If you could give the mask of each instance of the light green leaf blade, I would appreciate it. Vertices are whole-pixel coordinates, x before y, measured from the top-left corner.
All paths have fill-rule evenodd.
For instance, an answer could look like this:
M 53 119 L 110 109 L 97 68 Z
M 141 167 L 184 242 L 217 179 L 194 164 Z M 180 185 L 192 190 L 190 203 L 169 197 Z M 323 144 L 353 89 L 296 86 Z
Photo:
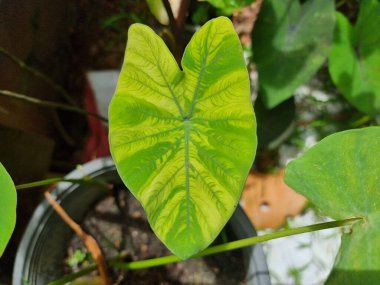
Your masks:
M 0 258 L 3 253 L 7 244 L 8 243 L 14 229 L 16 221 L 16 212 L 17 196 L 16 192 L 15 187 L 11 178 L 1 163 L 0 164 Z
M 285 178 L 286 183 L 298 192 L 306 196 L 310 201 L 321 209 L 323 213 L 335 219 L 342 219 L 357 216 L 365 217 L 365 222 L 360 222 L 354 225 L 352 233 L 343 235 L 342 242 L 336 265 L 328 280 L 328 284 L 377 284 L 380 276 L 380 153 L 380 127 L 371 127 L 362 129 L 346 131 L 334 134 L 324 139 L 308 151 L 301 157 L 293 161 L 287 166 Z
M 372 116 L 380 115 L 380 33 L 376 32 L 380 26 L 380 3 L 375 0 L 369 0 L 367 1 L 361 1 L 360 11 L 356 26 L 353 28 L 344 15 L 337 13 L 337 23 L 334 41 L 329 58 L 329 71 L 334 83 L 348 101 L 359 110 Z
M 256 1 L 254 0 L 205 0 L 215 7 L 221 10 L 226 14 L 231 14 L 233 11 L 238 9 L 249 5 Z
M 263 100 L 267 107 L 272 108 L 292 96 L 296 88 L 308 81 L 314 75 L 324 62 L 328 55 L 330 46 L 332 42 L 335 22 L 335 9 L 333 0 L 308 0 L 301 6 L 298 0 L 264 0 L 258 19 L 253 29 L 252 38 L 253 57 L 256 64 L 259 76 L 259 90 L 264 97 Z
M 148 27 L 138 24 L 132 25 L 129 31 L 126 55 L 115 94 L 110 105 L 110 144 L 112 155 L 120 175 L 127 186 L 143 205 L 152 228 L 156 234 L 173 253 L 184 259 L 193 255 L 205 248 L 212 242 L 229 219 L 238 203 L 245 180 L 252 163 L 256 147 L 256 125 L 250 95 L 248 74 L 245 65 L 239 40 L 230 21 L 223 16 L 208 22 L 195 34 L 186 48 L 182 62 L 183 71 L 181 71 L 163 41 Z

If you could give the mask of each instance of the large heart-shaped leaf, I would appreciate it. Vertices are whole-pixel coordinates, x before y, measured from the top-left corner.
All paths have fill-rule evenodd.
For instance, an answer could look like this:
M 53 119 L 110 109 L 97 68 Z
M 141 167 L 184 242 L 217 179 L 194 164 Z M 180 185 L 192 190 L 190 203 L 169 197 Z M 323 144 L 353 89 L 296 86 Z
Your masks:
M 223 12 L 227 14 L 231 14 L 234 10 L 247 6 L 254 2 L 256 0 L 205 0 L 211 4 L 215 7 L 222 10 Z
M 11 178 L 1 163 L 0 164 L 0 257 L 1 257 L 10 238 L 14 229 L 16 220 L 16 209 L 17 197 L 15 187 Z
M 329 58 L 329 71 L 335 84 L 349 102 L 361 111 L 373 116 L 380 114 L 380 32 L 378 32 L 380 25 L 380 3 L 376 0 L 361 1 L 360 11 L 356 25 L 352 27 L 348 20 L 341 14 L 337 12 L 337 23 L 334 42 Z
M 263 96 L 264 103 L 271 109 L 291 96 L 296 89 L 311 78 L 324 62 L 328 54 L 333 37 L 335 18 L 334 0 L 309 0 L 301 6 L 298 0 L 264 0 L 258 19 L 253 29 L 252 42 L 253 53 L 259 76 L 259 89 Z
M 288 185 L 305 196 L 313 203 L 321 209 L 323 213 L 336 219 L 342 219 L 355 216 L 365 216 L 365 222 L 360 222 L 354 225 L 351 234 L 343 234 L 342 243 L 336 265 L 328 280 L 328 284 L 378 284 L 380 277 L 380 150 L 380 127 L 370 127 L 362 129 L 346 131 L 329 136 L 320 142 L 308 151 L 301 157 L 291 162 L 287 167 L 285 180 Z
M 151 226 L 156 234 L 171 251 L 181 258 L 187 258 L 208 246 L 215 238 L 232 214 L 239 201 L 242 188 L 252 163 L 256 147 L 255 120 L 250 99 L 249 81 L 240 43 L 231 23 L 226 17 L 220 17 L 206 23 L 193 37 L 186 48 L 182 61 L 183 72 L 179 68 L 174 58 L 161 39 L 149 28 L 140 24 L 132 25 L 129 30 L 126 55 L 115 94 L 110 105 L 110 141 L 111 151 L 120 175 L 127 186 L 140 201 L 145 209 Z

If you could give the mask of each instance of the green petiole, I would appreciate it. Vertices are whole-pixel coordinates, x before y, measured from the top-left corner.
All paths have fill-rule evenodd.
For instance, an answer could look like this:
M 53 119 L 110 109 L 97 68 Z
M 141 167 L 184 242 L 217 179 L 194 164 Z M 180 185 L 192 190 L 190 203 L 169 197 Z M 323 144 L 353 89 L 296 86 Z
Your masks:
M 259 243 L 279 238 L 305 233 L 317 231 L 326 229 L 346 226 L 350 226 L 359 221 L 366 219 L 363 217 L 355 217 L 342 220 L 327 222 L 296 228 L 283 230 L 261 236 L 252 237 L 230 242 L 210 247 L 192 257 L 192 258 L 196 258 L 238 249 Z M 174 255 L 162 257 L 139 261 L 127 262 L 123 262 L 114 260 L 108 263 L 109 267 L 114 268 L 128 270 L 133 270 L 142 269 L 159 266 L 184 261 Z M 96 270 L 96 266 L 91 266 L 75 273 L 66 276 L 48 284 L 49 285 L 60 285 L 85 275 L 92 271 Z

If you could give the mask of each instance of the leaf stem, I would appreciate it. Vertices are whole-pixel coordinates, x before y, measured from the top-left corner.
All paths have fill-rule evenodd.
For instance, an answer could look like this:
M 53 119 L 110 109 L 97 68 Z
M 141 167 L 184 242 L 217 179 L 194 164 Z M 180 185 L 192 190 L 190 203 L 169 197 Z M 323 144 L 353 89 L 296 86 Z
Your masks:
M 178 64 L 180 65 L 183 51 L 183 44 L 184 36 L 183 38 L 185 22 L 188 11 L 190 4 L 190 0 L 181 0 L 178 12 L 177 18 L 175 18 L 169 0 L 162 0 L 164 6 L 169 18 L 169 23 L 171 31 L 175 39 L 176 44 L 175 57 Z
M 43 180 L 17 185 L 16 188 L 18 190 L 29 188 L 37 187 L 47 185 L 54 183 L 63 182 L 68 182 L 78 184 L 91 186 L 95 187 L 99 187 L 108 190 L 110 189 L 110 185 L 96 180 L 92 180 L 91 178 L 79 179 L 56 178 L 55 178 L 51 178 Z
M 92 264 L 87 267 L 84 268 L 75 272 L 64 276 L 60 278 L 49 283 L 47 284 L 50 285 L 63 285 L 73 281 L 92 272 L 96 270 L 97 268 L 96 264 Z M 129 255 L 126 253 L 121 253 L 121 254 L 108 260 L 107 261 L 110 266 L 113 262 L 124 259 Z
M 97 268 L 98 267 L 94 264 L 92 265 L 87 267 L 71 274 L 65 276 L 61 278 L 48 283 L 48 285 L 61 285 L 66 284 L 75 280 L 96 270 Z
M 194 256 L 191 258 L 196 258 L 241 248 L 253 245 L 259 243 L 279 238 L 305 233 L 317 231 L 326 229 L 346 226 L 350 226 L 359 221 L 365 219 L 364 217 L 355 217 L 342 220 L 322 223 L 292 229 L 288 229 L 260 236 L 252 237 L 210 247 Z M 129 262 L 121 262 L 119 257 L 108 261 L 108 266 L 112 268 L 128 270 L 133 270 L 142 269 L 159 266 L 183 261 L 176 256 L 173 255 L 139 261 Z M 96 265 L 92 265 L 77 272 L 70 274 L 52 282 L 48 285 L 62 285 L 69 281 L 72 281 L 93 271 L 96 270 Z
M 290 229 L 288 229 L 260 236 L 252 237 L 230 242 L 223 244 L 210 247 L 194 256 L 193 258 L 201 257 L 209 255 L 237 249 L 249 246 L 274 239 L 305 233 L 317 231 L 332 228 L 352 225 L 356 222 L 363 219 L 363 217 L 355 217 L 336 221 L 328 222 Z M 115 268 L 132 270 L 153 267 L 167 264 L 182 261 L 177 257 L 172 255 L 163 257 L 145 260 L 125 263 L 126 262 L 115 262 L 109 265 Z
M 178 29 L 176 20 L 174 16 L 173 11 L 170 4 L 169 0 L 162 0 L 163 4 L 169 19 L 169 24 L 173 33 L 175 36 L 176 37 L 178 33 L 177 30 Z
M 56 83 L 50 78 L 48 76 L 33 68 L 28 65 L 20 59 L 15 56 L 2 47 L 0 45 L 0 54 L 1 54 L 5 56 L 20 67 L 20 68 L 25 70 L 32 74 L 34 76 L 41 79 L 46 83 L 49 85 L 56 91 L 68 102 L 73 106 L 77 106 L 77 104 L 74 100 L 64 88 Z
M 68 105 L 60 103 L 49 101 L 37 99 L 37 98 L 7 90 L 0 90 L 0 95 L 20 100 L 39 105 L 46 107 L 49 107 L 55 109 L 59 109 L 73 112 L 94 117 L 102 121 L 107 123 L 108 121 L 107 119 L 100 115 L 96 113 L 86 111 L 78 107 Z

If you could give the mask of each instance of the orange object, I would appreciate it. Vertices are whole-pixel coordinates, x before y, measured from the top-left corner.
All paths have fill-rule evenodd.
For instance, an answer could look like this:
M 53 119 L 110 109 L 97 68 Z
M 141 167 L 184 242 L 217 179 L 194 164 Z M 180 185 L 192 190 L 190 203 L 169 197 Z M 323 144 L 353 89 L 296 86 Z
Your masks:
M 242 196 L 242 206 L 252 222 L 257 229 L 268 228 L 277 228 L 284 224 L 285 220 L 288 216 L 294 216 L 300 213 L 306 205 L 307 201 L 305 197 L 297 193 L 286 185 L 283 179 L 284 177 L 284 170 L 281 170 L 273 174 L 266 174 L 251 172 L 248 177 Z

